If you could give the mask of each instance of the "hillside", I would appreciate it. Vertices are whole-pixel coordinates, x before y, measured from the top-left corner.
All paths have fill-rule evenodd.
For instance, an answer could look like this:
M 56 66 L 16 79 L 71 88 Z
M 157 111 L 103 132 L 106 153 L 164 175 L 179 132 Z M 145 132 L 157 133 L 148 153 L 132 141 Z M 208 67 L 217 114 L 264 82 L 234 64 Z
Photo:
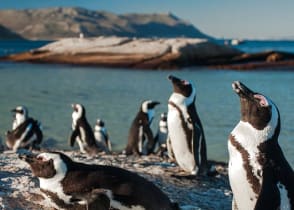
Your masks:
M 22 37 L 6 28 L 1 25 L 0 26 L 0 40 L 8 40 L 6 39 L 12 40 L 16 40 L 23 39 Z
M 113 35 L 117 36 L 140 37 L 158 37 L 162 38 L 179 37 L 204 38 L 210 38 L 201 32 L 191 24 L 171 14 L 131 14 L 117 15 L 112 13 L 101 11 L 94 11 L 81 8 L 49 8 L 47 9 L 25 10 L 0 10 L 0 24 L 28 39 L 40 39 L 47 40 L 71 37 L 77 37 L 81 32 L 86 37 L 106 36 Z

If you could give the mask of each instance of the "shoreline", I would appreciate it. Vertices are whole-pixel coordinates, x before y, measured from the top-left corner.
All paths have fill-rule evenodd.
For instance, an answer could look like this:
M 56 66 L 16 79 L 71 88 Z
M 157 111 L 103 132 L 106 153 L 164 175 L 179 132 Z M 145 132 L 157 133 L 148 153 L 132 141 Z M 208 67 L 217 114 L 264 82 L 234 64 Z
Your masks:
M 173 201 L 178 203 L 182 209 L 188 210 L 197 209 L 231 209 L 231 202 L 232 196 L 227 175 L 227 164 L 220 162 L 210 161 L 214 166 L 217 172 L 216 176 L 205 176 L 193 177 L 183 171 L 174 163 L 154 155 L 137 157 L 114 154 L 110 155 L 100 154 L 98 158 L 88 157 L 76 151 L 61 151 L 68 155 L 76 161 L 83 162 L 89 164 L 99 164 L 117 166 L 131 171 L 137 173 L 153 183 L 157 186 Z M 0 208 L 9 210 L 16 209 L 53 209 L 48 202 L 42 196 L 38 187 L 38 179 L 32 176 L 30 168 L 25 162 L 18 159 L 18 155 L 9 151 L 5 151 L 4 153 L 0 153 L 0 164 L 1 168 L 0 175 Z

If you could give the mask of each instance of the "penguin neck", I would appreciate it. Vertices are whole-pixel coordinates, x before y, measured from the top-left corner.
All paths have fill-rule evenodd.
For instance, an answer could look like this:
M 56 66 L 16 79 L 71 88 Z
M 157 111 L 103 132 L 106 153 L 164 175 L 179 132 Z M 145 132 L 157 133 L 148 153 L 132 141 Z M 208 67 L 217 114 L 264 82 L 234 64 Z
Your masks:
M 195 87 L 192 87 L 192 94 L 191 92 L 190 96 L 186 97 L 183 95 L 179 93 L 173 92 L 170 97 L 169 100 L 170 101 L 178 105 L 179 106 L 185 106 L 187 107 L 194 103 L 196 95 L 196 91 Z
M 27 117 L 26 116 L 17 114 L 15 117 L 15 121 L 17 126 L 18 126 L 26 121 Z
M 150 125 L 154 117 L 154 112 L 155 114 L 154 109 L 149 109 L 146 111 L 141 110 L 142 113 L 147 116 L 148 122 Z
M 276 127 L 272 127 L 269 123 L 264 129 L 260 130 L 259 130 L 253 127 L 250 123 L 242 121 L 240 121 L 237 126 L 236 126 L 232 132 L 238 142 L 245 148 L 257 148 L 260 144 L 265 142 L 269 140 L 273 140 L 273 137 L 275 137 L 274 140 L 277 140 L 278 135 Z
M 52 178 L 46 178 L 38 177 L 40 182 L 40 187 L 43 189 L 49 190 L 52 189 L 52 183 L 60 183 L 60 181 L 64 179 L 68 170 L 68 169 L 67 165 L 63 162 L 58 163 L 58 164 L 54 162 L 54 166 L 56 173 Z
M 104 127 L 102 127 L 98 125 L 95 126 L 95 131 L 100 132 L 106 132 L 106 128 Z
M 148 121 L 150 125 L 154 117 L 154 109 L 149 109 L 147 113 L 148 117 Z

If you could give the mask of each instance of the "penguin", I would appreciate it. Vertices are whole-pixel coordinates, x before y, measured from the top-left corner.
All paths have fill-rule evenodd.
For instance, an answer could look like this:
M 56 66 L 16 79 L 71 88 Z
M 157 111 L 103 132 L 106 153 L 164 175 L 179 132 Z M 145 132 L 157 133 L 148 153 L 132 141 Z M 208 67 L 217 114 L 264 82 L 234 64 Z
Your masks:
M 265 209 L 270 210 L 286 210 L 294 209 L 294 174 L 293 170 L 287 161 L 279 145 L 278 140 L 281 127 L 281 122 L 278 108 L 271 99 L 264 95 L 251 90 L 239 81 L 232 82 L 233 89 L 240 99 L 241 118 L 239 122 L 231 132 L 228 139 L 229 162 L 228 171 L 230 184 L 233 194 L 232 209 L 237 210 L 250 209 L 261 210 Z
M 13 150 L 15 152 L 19 149 L 39 149 L 39 145 L 41 144 L 43 137 L 43 135 L 41 127 L 41 123 L 34 119 L 28 116 L 28 109 L 24 106 L 19 106 L 12 110 L 11 111 L 16 114 L 14 114 L 14 119 L 12 125 L 12 130 L 6 132 L 6 144 L 8 148 Z
M 128 141 L 128 143 L 124 152 L 127 155 L 135 154 L 136 155 L 147 155 L 151 153 L 154 149 L 154 145 L 155 145 L 153 134 L 151 129 L 150 126 L 154 117 L 154 109 L 156 105 L 160 104 L 160 102 L 149 100 L 147 100 L 142 102 L 138 113 L 133 121 L 129 130 Z M 147 137 L 147 142 L 145 142 L 145 141 Z
M 112 151 L 112 147 L 107 130 L 105 126 L 105 122 L 98 118 L 96 121 L 96 123 L 94 129 L 94 134 L 95 138 L 98 143 L 103 145 L 103 146 L 107 152 L 111 152 Z
M 2 143 L 2 138 L 0 136 L 0 152 L 3 152 L 4 150 L 4 145 Z
M 165 112 L 160 115 L 160 119 L 159 124 L 158 131 L 154 139 L 157 148 L 156 149 L 155 154 L 159 155 L 162 157 L 166 155 L 167 151 L 167 139 L 168 135 L 167 118 L 167 113 Z
M 171 82 L 173 86 L 173 92 L 170 97 L 168 101 L 168 114 L 167 118 L 169 133 L 169 140 L 171 144 L 172 152 L 168 152 L 173 154 L 175 159 L 178 164 L 183 170 L 188 172 L 192 175 L 203 175 L 207 173 L 207 159 L 206 142 L 203 128 L 199 117 L 197 113 L 195 105 L 196 95 L 196 89 L 194 84 L 186 80 L 181 79 L 171 75 L 169 75 L 168 78 Z
M 96 155 L 97 153 L 102 151 L 102 149 L 98 147 L 97 142 L 96 144 L 95 137 L 93 131 L 86 118 L 86 111 L 83 105 L 79 104 L 72 104 L 73 111 L 72 116 L 72 132 L 70 138 L 70 146 L 73 147 L 76 140 L 78 144 L 80 149 L 80 153 L 85 153 L 89 155 Z
M 37 155 L 29 154 L 23 154 L 18 157 L 29 164 L 33 174 L 39 179 L 40 189 L 52 202 L 52 206 L 58 209 L 62 208 L 71 209 L 78 207 L 83 207 L 88 209 L 122 209 L 129 210 L 136 209 L 153 210 L 157 209 L 164 210 L 174 210 L 179 209 L 178 205 L 174 203 L 157 187 L 151 182 L 133 172 L 128 171 L 119 167 L 99 165 L 92 165 L 76 162 L 63 153 L 57 152 L 45 152 Z M 94 206 L 93 208 L 89 208 L 89 206 Z

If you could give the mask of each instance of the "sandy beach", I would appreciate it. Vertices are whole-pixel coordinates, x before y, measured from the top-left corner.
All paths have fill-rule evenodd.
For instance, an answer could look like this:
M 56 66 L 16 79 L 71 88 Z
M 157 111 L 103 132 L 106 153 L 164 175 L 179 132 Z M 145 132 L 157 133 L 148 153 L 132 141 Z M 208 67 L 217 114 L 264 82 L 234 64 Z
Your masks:
M 176 164 L 169 161 L 153 155 L 149 156 L 136 157 L 132 156 L 127 157 L 123 155 L 114 154 L 110 155 L 101 154 L 97 157 L 88 157 L 76 151 L 62 151 L 75 160 L 89 164 L 100 164 L 117 166 L 135 172 L 156 184 L 159 188 L 167 194 L 171 200 L 178 203 L 182 209 L 188 210 L 205 209 L 230 209 L 232 196 L 227 175 L 227 168 L 225 163 L 212 162 L 217 173 L 212 176 L 198 177 L 193 177 L 182 171 Z M 32 175 L 31 171 L 28 164 L 18 158 L 18 155 L 9 151 L 5 151 L 0 154 L 0 209 L 10 210 L 15 209 L 23 210 L 26 209 L 54 209 L 48 200 L 44 199 L 39 189 L 38 179 Z

